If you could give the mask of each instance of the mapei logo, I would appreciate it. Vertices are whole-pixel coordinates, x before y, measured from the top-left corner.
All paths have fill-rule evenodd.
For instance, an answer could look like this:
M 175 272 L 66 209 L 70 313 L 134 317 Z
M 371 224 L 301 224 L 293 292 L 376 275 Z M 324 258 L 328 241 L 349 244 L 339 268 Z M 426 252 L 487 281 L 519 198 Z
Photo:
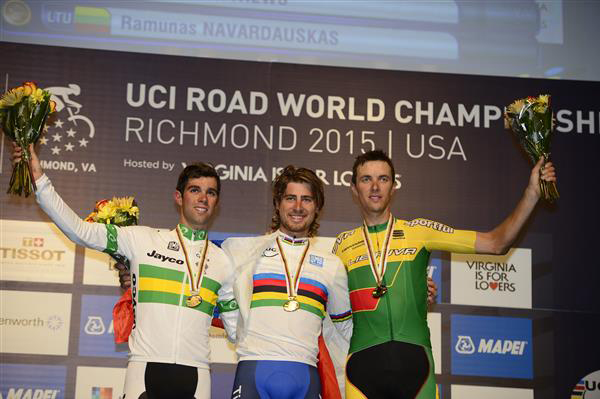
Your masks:
M 58 399 L 60 394 L 61 394 L 61 390 L 55 389 L 43 389 L 23 388 L 19 387 L 19 388 L 12 387 L 8 389 L 5 398 L 0 393 L 0 399 L 6 398 L 7 399 Z
M 25 247 L 43 247 L 44 245 L 44 238 L 42 237 L 23 237 L 22 242 L 22 246 Z
M 600 399 L 600 370 L 591 373 L 582 378 L 575 386 L 572 391 L 570 399 Z
M 112 311 L 114 303 L 118 300 L 118 296 L 90 295 L 83 295 L 82 300 L 79 342 L 79 356 L 86 356 L 127 357 L 126 345 L 116 345 L 114 341 L 114 327 L 112 319 L 113 315 Z
M 91 335 L 101 335 L 105 333 L 106 329 L 103 321 L 100 316 L 88 316 L 88 318 L 84 328 L 85 333 Z
M 475 352 L 475 346 L 470 336 L 458 336 L 457 342 L 455 346 L 455 349 L 458 353 L 463 354 L 471 354 Z
M 81 87 L 74 83 L 70 83 L 66 86 L 58 86 L 45 88 L 51 93 L 51 100 L 56 101 L 56 113 L 51 124 L 45 124 L 44 131 L 38 142 L 43 146 L 47 146 L 50 151 L 43 154 L 49 154 L 50 159 L 41 160 L 42 167 L 46 169 L 63 170 L 73 172 L 96 172 L 95 164 L 90 162 L 76 162 L 68 160 L 69 156 L 76 154 L 77 150 L 87 149 L 95 135 L 95 127 L 92 121 L 82 113 L 82 105 L 73 98 L 81 95 Z
M 454 314 L 451 318 L 451 334 L 453 346 L 452 355 L 452 374 L 519 378 L 533 378 L 532 329 L 530 319 L 501 317 L 471 316 Z
M 66 366 L 25 364 L 10 364 L 4 363 L 0 365 L 0 399 L 64 399 L 64 388 L 66 376 Z
M 481 338 L 477 348 L 477 353 L 490 353 L 516 355 L 522 355 L 528 342 L 526 341 L 513 340 L 487 339 Z M 471 354 L 475 353 L 475 346 L 470 336 L 458 336 L 457 342 L 455 346 L 456 351 L 461 354 Z

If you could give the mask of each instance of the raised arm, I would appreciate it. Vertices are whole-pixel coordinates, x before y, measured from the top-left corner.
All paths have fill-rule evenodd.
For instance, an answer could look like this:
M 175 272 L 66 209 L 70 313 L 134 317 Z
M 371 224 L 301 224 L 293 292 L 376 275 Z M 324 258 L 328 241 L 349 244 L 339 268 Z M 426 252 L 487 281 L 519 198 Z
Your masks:
M 556 178 L 555 169 L 551 162 L 547 162 L 542 166 L 544 160 L 540 159 L 537 164 L 533 167 L 528 184 L 522 197 L 513 211 L 502 223 L 489 232 L 477 232 L 476 236 L 475 247 L 476 253 L 489 254 L 505 254 L 511 246 L 535 207 L 541 195 L 540 188 L 540 179 L 550 182 L 555 182 Z
M 65 203 L 55 190 L 49 178 L 44 174 L 34 148 L 30 146 L 31 157 L 30 168 L 37 185 L 36 200 L 42 209 L 65 235 L 72 241 L 80 245 L 93 249 L 110 253 L 118 253 L 130 258 L 131 254 L 128 249 L 132 247 L 124 234 L 124 229 L 111 225 L 85 222 Z M 12 159 L 15 164 L 21 160 L 22 150 L 19 146 L 13 145 Z

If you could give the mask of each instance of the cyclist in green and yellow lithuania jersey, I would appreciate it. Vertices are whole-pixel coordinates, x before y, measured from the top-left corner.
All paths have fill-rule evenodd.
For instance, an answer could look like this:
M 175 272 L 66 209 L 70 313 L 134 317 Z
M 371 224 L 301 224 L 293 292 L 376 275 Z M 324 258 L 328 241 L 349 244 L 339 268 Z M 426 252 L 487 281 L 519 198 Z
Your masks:
M 333 251 L 342 259 L 348 274 L 348 281 L 353 317 L 353 331 L 346 368 L 346 399 L 367 398 L 433 399 L 437 396 L 429 329 L 427 323 L 427 295 L 426 272 L 430 251 L 437 250 L 464 253 L 505 254 L 540 198 L 540 179 L 550 182 L 556 181 L 555 168 L 541 159 L 532 170 L 528 185 L 521 200 L 508 218 L 490 232 L 458 230 L 437 222 L 425 219 L 401 220 L 392 215 L 390 207 L 394 192 L 395 174 L 391 160 L 383 151 L 375 150 L 359 156 L 354 163 L 351 190 L 360 208 L 364 222 L 362 226 L 338 235 Z

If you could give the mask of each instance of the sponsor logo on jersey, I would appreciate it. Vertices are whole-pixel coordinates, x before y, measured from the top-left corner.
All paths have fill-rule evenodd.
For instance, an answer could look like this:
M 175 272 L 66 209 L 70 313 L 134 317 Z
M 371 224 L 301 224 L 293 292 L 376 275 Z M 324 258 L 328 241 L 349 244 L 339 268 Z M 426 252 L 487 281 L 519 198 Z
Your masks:
M 170 241 L 167 246 L 167 249 L 174 251 L 179 251 L 180 247 L 178 242 L 174 241 Z
M 167 262 L 179 264 L 184 264 L 184 260 L 178 259 L 161 254 L 157 252 L 155 251 L 157 250 L 152 250 L 152 252 L 147 253 L 147 256 L 157 259 L 158 259 L 162 262 Z
M 278 252 L 276 248 L 272 247 L 265 249 L 262 254 L 261 257 L 274 257 L 278 255 Z
M 471 316 L 454 314 L 451 318 L 452 354 L 452 374 L 518 378 L 533 378 L 533 368 L 531 320 L 522 318 Z
M 324 258 L 320 256 L 311 254 L 310 256 L 309 263 L 318 267 L 323 267 L 324 265 Z
M 2 363 L 0 366 L 0 398 L 5 399 L 64 399 L 64 390 L 66 378 L 66 367 L 58 365 L 13 364 Z
M 392 235 L 392 239 L 403 239 L 405 238 L 403 230 L 393 230 Z
M 415 219 L 411 221 L 405 222 L 406 225 L 410 227 L 419 226 L 430 228 L 434 230 L 446 233 L 453 233 L 454 229 L 448 226 L 441 223 L 425 219 Z
M 596 370 L 582 378 L 575 386 L 572 391 L 570 399 L 600 399 L 600 370 Z

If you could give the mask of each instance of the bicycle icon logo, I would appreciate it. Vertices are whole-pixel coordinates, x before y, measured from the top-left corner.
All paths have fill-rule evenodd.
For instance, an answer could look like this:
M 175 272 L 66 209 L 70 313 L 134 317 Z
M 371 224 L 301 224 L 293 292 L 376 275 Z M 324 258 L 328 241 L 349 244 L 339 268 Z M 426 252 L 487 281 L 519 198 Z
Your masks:
M 78 114 L 83 106 L 75 101 L 69 96 L 78 96 L 81 92 L 80 86 L 76 84 L 71 83 L 66 87 L 48 87 L 47 90 L 52 94 L 50 99 L 56 102 L 56 113 L 60 112 L 66 108 L 69 116 L 66 121 L 70 122 L 79 129 L 86 124 L 88 133 L 87 138 L 93 138 L 95 133 L 95 128 L 93 122 L 86 116 Z

